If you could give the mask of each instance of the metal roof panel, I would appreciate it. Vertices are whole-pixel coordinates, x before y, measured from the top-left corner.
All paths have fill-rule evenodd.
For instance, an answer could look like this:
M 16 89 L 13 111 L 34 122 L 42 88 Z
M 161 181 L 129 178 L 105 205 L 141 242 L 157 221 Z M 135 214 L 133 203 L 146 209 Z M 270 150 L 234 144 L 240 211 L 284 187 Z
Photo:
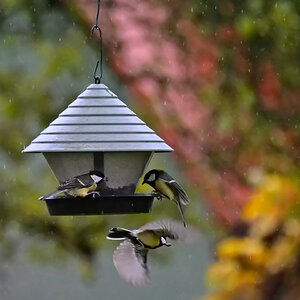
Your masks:
M 95 107 L 99 106 L 103 107 L 105 106 L 109 107 L 113 106 L 122 107 L 127 107 L 126 104 L 121 101 L 117 98 L 110 97 L 104 97 L 106 98 L 101 98 L 101 101 L 99 101 L 99 98 L 78 98 L 69 105 L 69 107 Z
M 60 116 L 50 124 L 53 125 L 76 125 L 80 124 L 85 125 L 95 125 L 116 124 L 122 125 L 137 124 L 135 125 L 145 124 L 143 121 L 136 116 L 72 116 L 74 117 L 68 116 Z
M 118 115 L 131 116 L 131 115 L 135 116 L 135 113 L 131 111 L 128 107 L 118 107 L 112 106 L 114 107 L 69 107 L 62 112 L 59 116 L 71 116 L 75 115 L 80 116 L 99 116 L 112 115 L 110 116 Z
M 76 133 L 74 134 L 40 134 L 37 138 L 32 141 L 32 143 L 36 143 L 65 142 L 102 142 L 106 141 L 119 142 L 138 141 L 142 142 L 144 141 L 149 142 L 164 141 L 154 133 L 129 133 L 131 134 L 125 133 L 98 133 L 88 134 L 82 133 L 80 134 Z
M 138 125 L 121 125 L 123 126 L 111 124 L 101 125 L 90 125 L 80 124 L 78 125 L 51 125 L 41 132 L 41 134 L 61 134 L 72 133 L 70 134 L 77 133 L 127 133 L 125 132 L 132 133 L 136 133 L 140 132 L 143 133 L 147 133 L 154 132 L 152 129 L 147 126 L 142 124 Z

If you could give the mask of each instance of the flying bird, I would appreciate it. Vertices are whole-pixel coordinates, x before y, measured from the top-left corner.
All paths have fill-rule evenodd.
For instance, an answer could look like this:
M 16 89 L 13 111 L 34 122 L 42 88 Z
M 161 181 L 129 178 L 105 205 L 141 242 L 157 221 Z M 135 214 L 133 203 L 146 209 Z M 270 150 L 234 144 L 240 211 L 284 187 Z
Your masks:
M 113 240 L 125 240 L 115 249 L 113 256 L 113 263 L 120 276 L 128 283 L 130 283 L 135 286 L 143 286 L 149 282 L 149 272 L 147 262 L 147 255 L 149 250 L 158 248 L 164 246 L 168 247 L 171 246 L 167 239 L 174 240 L 186 244 L 191 244 L 197 242 L 200 236 L 199 231 L 194 228 L 188 227 L 190 228 L 183 227 L 181 223 L 173 220 L 162 220 L 149 223 L 136 230 L 129 230 L 124 228 L 116 227 L 110 229 L 106 239 Z
M 185 205 L 189 204 L 189 199 L 186 193 L 183 189 L 175 180 L 175 179 L 166 172 L 162 170 L 153 169 L 146 173 L 142 184 L 146 183 L 155 189 L 156 193 L 158 194 L 158 198 L 164 197 L 173 201 L 177 204 L 180 213 L 183 221 L 184 226 L 186 227 L 186 224 L 183 211 L 181 204 Z
M 94 194 L 100 195 L 99 191 L 95 191 L 99 182 L 103 180 L 108 180 L 101 171 L 93 170 L 88 173 L 74 177 L 68 179 L 60 184 L 55 192 L 53 192 L 45 196 L 39 198 L 39 200 L 43 200 L 47 198 L 52 197 L 57 194 L 61 193 L 65 193 L 70 196 L 77 197 L 86 197 L 87 195 Z

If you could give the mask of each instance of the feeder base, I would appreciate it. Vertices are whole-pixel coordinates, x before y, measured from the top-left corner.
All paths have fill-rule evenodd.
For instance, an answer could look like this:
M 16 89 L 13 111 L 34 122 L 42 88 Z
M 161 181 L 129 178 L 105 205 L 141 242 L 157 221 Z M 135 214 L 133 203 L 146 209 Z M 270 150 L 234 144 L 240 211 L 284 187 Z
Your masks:
M 152 194 L 134 194 L 132 195 L 102 195 L 94 197 L 90 195 L 84 198 L 78 197 L 64 197 L 48 198 L 44 199 L 47 205 L 48 211 L 51 216 L 61 216 L 84 215 L 94 215 L 119 214 L 150 213 L 154 197 Z

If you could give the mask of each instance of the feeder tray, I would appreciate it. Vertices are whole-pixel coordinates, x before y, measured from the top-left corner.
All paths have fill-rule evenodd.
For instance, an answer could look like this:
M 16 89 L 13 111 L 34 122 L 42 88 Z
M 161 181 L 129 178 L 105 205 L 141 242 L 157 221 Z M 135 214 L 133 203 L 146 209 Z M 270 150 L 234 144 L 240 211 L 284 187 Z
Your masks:
M 84 198 L 78 197 L 67 197 L 45 198 L 44 200 L 47 206 L 49 214 L 52 216 L 84 215 L 120 214 L 147 213 L 151 211 L 154 196 L 151 194 L 135 194 L 131 195 L 102 195 L 94 197 L 90 195 Z

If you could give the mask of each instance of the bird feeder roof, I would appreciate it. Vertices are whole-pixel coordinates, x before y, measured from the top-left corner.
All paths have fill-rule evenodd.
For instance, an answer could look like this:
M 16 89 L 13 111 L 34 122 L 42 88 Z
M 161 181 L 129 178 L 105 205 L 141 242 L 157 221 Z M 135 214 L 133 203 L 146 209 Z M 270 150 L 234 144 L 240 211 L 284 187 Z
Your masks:
M 30 145 L 23 150 L 23 152 L 95 152 L 120 151 L 143 151 L 168 152 L 174 150 L 169 146 L 150 128 L 113 93 L 103 84 L 92 84 L 82 93 L 36 138 L 32 141 Z

